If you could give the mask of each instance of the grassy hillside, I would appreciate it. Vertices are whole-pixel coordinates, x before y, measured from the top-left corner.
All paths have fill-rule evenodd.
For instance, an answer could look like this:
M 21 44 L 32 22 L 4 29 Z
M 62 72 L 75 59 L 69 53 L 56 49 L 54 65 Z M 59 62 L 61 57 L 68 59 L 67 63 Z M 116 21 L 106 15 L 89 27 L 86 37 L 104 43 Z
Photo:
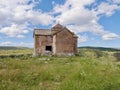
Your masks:
M 1 46 L 0 49 L 0 57 L 13 57 L 17 56 L 21 55 L 19 56 L 24 55 L 30 55 L 31 54 L 32 56 L 33 50 L 33 49 L 25 47 L 11 47 L 5 46 L 7 47 Z
M 84 47 L 77 47 L 80 49 L 90 49 L 103 51 L 120 51 L 120 48 L 113 48 L 101 47 L 93 47 L 88 46 Z
M 0 50 L 18 50 L 29 49 L 26 47 L 21 47 L 9 46 L 0 46 Z
M 78 56 L 70 57 L 36 57 L 26 56 L 26 54 L 23 55 L 25 56 L 11 58 L 13 57 L 0 58 L 0 90 L 120 90 L 120 58 L 118 58 L 120 54 L 119 52 L 103 51 L 87 49 L 80 49 L 78 54 L 76 55 Z M 117 56 L 113 55 L 118 52 Z M 11 52 L 15 52 L 13 49 Z M 25 50 L 24 50 L 24 52 L 29 52 Z M 119 59 L 117 61 L 116 57 Z M 30 52 L 32 53 L 32 49 Z

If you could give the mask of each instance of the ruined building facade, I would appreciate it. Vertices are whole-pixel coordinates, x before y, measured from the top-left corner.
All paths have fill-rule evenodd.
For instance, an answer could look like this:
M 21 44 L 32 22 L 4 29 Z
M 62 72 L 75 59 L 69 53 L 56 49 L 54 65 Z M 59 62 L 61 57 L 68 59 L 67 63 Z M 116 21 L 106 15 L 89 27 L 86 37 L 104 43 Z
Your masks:
M 77 52 L 77 36 L 75 34 L 65 27 L 61 26 L 63 25 L 58 24 L 56 25 L 49 30 L 47 29 L 34 29 L 34 35 L 33 33 L 34 41 L 34 54 L 37 55 L 44 55 L 49 52 L 53 55 L 75 55 Z

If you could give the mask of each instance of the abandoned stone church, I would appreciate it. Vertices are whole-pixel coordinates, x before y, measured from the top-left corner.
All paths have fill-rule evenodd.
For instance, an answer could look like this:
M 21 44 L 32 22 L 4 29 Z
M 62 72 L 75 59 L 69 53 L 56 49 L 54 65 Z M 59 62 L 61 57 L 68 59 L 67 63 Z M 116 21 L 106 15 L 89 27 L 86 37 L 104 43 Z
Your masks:
M 67 28 L 62 26 L 63 25 L 58 24 L 56 25 L 49 30 L 50 29 L 34 29 L 34 35 L 33 33 L 34 41 L 34 54 L 37 55 L 44 55 L 49 52 L 53 55 L 60 55 L 58 56 L 65 55 L 75 55 L 77 52 L 77 37 L 78 39 L 77 35 L 76 35 Z

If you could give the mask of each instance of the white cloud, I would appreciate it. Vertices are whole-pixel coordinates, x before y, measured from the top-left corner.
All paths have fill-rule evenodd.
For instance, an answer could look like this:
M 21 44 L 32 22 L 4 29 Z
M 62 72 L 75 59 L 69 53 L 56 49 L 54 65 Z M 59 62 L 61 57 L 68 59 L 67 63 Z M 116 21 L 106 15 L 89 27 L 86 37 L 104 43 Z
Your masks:
M 77 34 L 84 32 L 90 32 L 96 35 L 100 35 L 103 40 L 107 40 L 104 38 L 109 37 L 105 35 L 113 33 L 114 39 L 116 38 L 120 35 L 118 35 L 114 33 L 107 30 L 104 30 L 104 27 L 98 23 L 98 22 L 103 15 L 106 16 L 110 16 L 114 14 L 116 10 L 120 10 L 120 6 L 118 5 L 120 2 L 120 0 L 107 0 L 107 2 L 103 2 L 102 0 L 102 3 L 98 4 L 90 9 L 89 9 L 84 6 L 89 5 L 96 3 L 98 2 L 95 0 L 66 0 L 64 4 L 62 5 L 56 4 L 54 0 L 52 3 L 54 7 L 52 11 L 51 9 L 52 12 L 45 12 L 39 9 L 40 10 L 33 8 L 38 5 L 36 4 L 42 0 L 0 0 L 0 33 L 6 34 L 7 35 L 11 37 L 24 38 L 26 33 L 27 33 L 32 29 L 28 26 L 33 25 L 48 25 L 53 24 L 54 21 L 58 22 L 58 20 L 61 24 L 65 25 L 71 30 Z M 80 34 L 79 38 L 80 36 L 79 42 L 83 41 L 81 42 L 87 41 L 87 36 L 85 35 L 81 36 Z M 32 3 L 29 2 L 31 1 Z M 110 40 L 109 38 L 108 40 Z M 113 3 L 110 3 L 111 2 Z
M 0 46 L 8 46 L 12 44 L 11 42 L 8 41 L 0 43 Z
M 114 33 L 110 33 L 106 34 L 102 36 L 103 40 L 113 40 L 117 38 L 117 39 L 120 38 L 120 36 Z
M 113 2 L 120 3 L 120 0 L 113 0 L 115 1 Z
M 44 13 L 37 11 L 28 11 L 26 14 L 26 18 L 28 18 L 28 21 L 32 23 L 33 24 L 39 24 L 44 25 L 48 25 L 52 23 L 54 19 L 53 18 L 50 14 L 49 16 L 49 13 Z
M 54 8 L 54 10 L 56 13 L 68 11 L 68 10 L 73 8 L 80 7 L 80 8 L 86 6 L 84 5 L 88 5 L 94 2 L 96 0 L 66 0 L 65 4 L 63 5 L 56 4 Z
M 114 3 L 119 4 L 120 4 L 120 0 L 107 0 L 112 2 Z
M 40 10 L 35 10 L 34 7 L 38 5 L 36 4 L 42 0 L 0 0 L 0 33 L 6 34 L 7 35 L 11 37 L 11 36 L 14 37 L 18 37 L 23 34 L 28 33 L 30 29 L 29 26 L 32 22 L 33 25 L 39 24 L 44 25 L 48 25 L 52 23 L 54 19 L 53 20 L 53 16 L 48 13 L 44 13 Z M 32 3 L 29 2 L 31 1 Z
M 98 19 L 97 18 L 92 11 L 86 10 L 85 8 L 81 8 L 77 7 L 72 9 L 71 9 L 61 14 L 62 15 L 58 17 L 59 21 L 64 24 L 70 24 L 83 25 L 91 23 L 94 19 Z
M 11 36 L 9 37 L 16 37 L 17 35 L 29 33 L 28 32 L 26 25 L 22 25 L 12 24 L 11 26 L 5 27 L 0 30 L 0 34 L 1 33 Z
M 98 6 L 96 13 L 97 11 L 97 14 L 105 14 L 106 16 L 110 16 L 114 14 L 116 12 L 114 11 L 120 9 L 120 6 L 116 4 L 113 4 L 105 3 L 104 2 L 102 3 Z
M 56 4 L 55 3 L 54 12 L 52 13 L 56 14 L 57 12 L 58 16 L 56 18 L 57 23 L 58 21 L 62 24 L 67 25 L 68 28 L 77 34 L 84 32 L 90 32 L 96 35 L 102 36 L 100 37 L 104 40 L 106 39 L 102 38 L 107 34 L 111 34 L 112 33 L 116 35 L 118 35 L 114 33 L 109 31 L 110 30 L 104 30 L 104 27 L 103 26 L 98 23 L 100 22 L 98 22 L 103 15 L 108 16 L 110 16 L 114 14 L 115 10 L 119 10 L 120 8 L 120 6 L 117 4 L 113 4 L 115 3 L 110 4 L 110 2 L 103 2 L 99 4 L 98 4 L 94 7 L 93 7 L 90 9 L 89 9 L 84 6 L 89 5 L 96 3 L 96 1 L 94 0 L 66 0 L 65 4 L 62 5 Z M 84 39 L 78 41 L 87 41 L 87 40 L 86 36 Z M 114 37 L 114 39 L 117 39 L 117 37 Z M 80 38 L 82 38 L 81 36 Z
M 88 39 L 89 38 L 85 35 L 78 35 L 78 41 L 79 43 L 84 42 L 86 42 Z
M 89 24 L 79 25 L 68 25 L 67 27 L 71 30 L 77 34 L 79 33 L 86 32 L 90 32 L 96 35 L 101 35 L 107 32 L 105 31 L 104 31 L 102 26 L 96 23 L 97 24 L 93 23 L 87 23 Z
M 17 35 L 17 38 L 24 38 L 26 36 L 22 35 Z
M 93 19 L 93 18 L 97 18 L 96 17 L 93 13 L 92 11 L 91 13 L 91 11 L 84 8 L 84 6 L 90 4 L 94 2 L 94 0 L 66 0 L 66 3 L 63 5 L 56 5 L 54 8 L 54 13 L 62 13 L 55 18 L 59 21 L 61 22 L 59 23 L 66 24 L 84 24 L 88 22 L 86 21 L 89 21 Z

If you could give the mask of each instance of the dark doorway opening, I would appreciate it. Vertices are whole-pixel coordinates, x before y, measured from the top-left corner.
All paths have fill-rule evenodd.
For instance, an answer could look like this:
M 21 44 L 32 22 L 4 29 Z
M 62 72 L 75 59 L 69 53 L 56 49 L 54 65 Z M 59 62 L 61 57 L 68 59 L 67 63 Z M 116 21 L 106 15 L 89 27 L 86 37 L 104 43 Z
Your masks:
M 52 46 L 46 46 L 45 50 L 48 51 L 52 51 Z

